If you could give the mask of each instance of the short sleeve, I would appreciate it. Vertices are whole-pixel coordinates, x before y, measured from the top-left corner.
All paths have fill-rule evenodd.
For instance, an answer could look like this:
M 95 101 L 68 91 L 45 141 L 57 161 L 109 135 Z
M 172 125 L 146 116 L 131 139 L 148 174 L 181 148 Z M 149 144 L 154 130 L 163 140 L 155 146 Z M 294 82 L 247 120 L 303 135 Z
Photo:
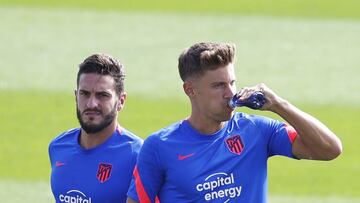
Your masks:
M 150 203 L 156 202 L 157 196 L 160 190 L 163 183 L 164 171 L 161 166 L 161 164 L 158 152 L 158 138 L 154 136 L 149 136 L 145 141 L 141 149 L 137 160 L 137 164 L 134 170 L 132 179 L 129 190 L 127 196 L 141 203 Z
M 292 158 L 296 158 L 292 152 L 292 145 L 297 136 L 297 133 L 293 127 L 283 122 L 267 117 L 255 115 L 251 115 L 247 117 L 255 124 L 255 125 L 261 135 L 262 140 L 264 140 L 265 147 L 267 147 L 267 156 L 269 157 L 277 155 L 286 156 Z
M 270 129 L 270 135 L 268 144 L 268 148 L 269 156 L 279 155 L 286 156 L 292 158 L 297 158 L 293 155 L 292 150 L 292 144 L 294 141 L 297 135 L 297 133 L 293 127 L 285 123 L 273 120 L 271 120 Z

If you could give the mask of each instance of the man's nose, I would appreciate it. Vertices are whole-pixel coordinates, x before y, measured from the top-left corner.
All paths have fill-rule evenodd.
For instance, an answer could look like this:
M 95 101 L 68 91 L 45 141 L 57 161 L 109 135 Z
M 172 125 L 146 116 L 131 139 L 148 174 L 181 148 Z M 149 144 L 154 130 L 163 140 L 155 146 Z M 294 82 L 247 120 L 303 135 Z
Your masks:
M 234 86 L 230 85 L 228 85 L 226 89 L 225 96 L 227 98 L 232 98 L 236 93 L 236 88 Z
M 90 97 L 87 102 L 87 107 L 92 109 L 93 108 L 97 107 L 98 106 L 98 102 L 95 96 L 90 96 Z

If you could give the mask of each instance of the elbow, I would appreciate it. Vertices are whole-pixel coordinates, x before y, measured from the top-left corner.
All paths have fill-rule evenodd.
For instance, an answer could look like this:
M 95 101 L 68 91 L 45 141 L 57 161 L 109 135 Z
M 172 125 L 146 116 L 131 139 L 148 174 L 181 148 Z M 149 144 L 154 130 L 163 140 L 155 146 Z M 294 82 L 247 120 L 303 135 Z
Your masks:
M 332 145 L 331 144 L 331 149 L 329 150 L 328 155 L 325 160 L 333 160 L 337 158 L 341 154 L 343 149 L 342 144 L 340 140 L 336 140 L 338 141 L 336 142 Z
M 334 154 L 333 159 L 337 158 L 342 152 L 343 149 L 341 141 L 339 141 L 339 143 L 337 145 L 336 150 L 333 151 L 335 151 Z

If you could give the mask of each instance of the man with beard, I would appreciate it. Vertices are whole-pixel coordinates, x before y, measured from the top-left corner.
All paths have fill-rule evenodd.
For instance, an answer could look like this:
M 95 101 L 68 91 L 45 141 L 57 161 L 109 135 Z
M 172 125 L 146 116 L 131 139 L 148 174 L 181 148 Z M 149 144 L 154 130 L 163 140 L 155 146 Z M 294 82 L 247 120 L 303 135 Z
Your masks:
M 79 70 L 77 76 L 77 89 L 75 90 L 76 110 L 77 115 L 81 128 L 77 128 L 66 131 L 53 140 L 49 146 L 49 154 L 51 165 L 51 187 L 56 202 L 78 202 L 82 203 L 99 202 L 126 202 L 126 195 L 131 179 L 132 174 L 139 150 L 142 144 L 142 140 L 118 124 L 117 120 L 119 111 L 124 107 L 126 96 L 124 89 L 124 68 L 122 64 L 110 55 L 102 54 L 94 54 L 85 59 L 79 66 Z
M 183 90 L 190 100 L 191 110 L 189 117 L 171 125 L 149 136 L 144 143 L 139 154 L 137 165 L 134 171 L 133 180 L 128 193 L 128 203 L 138 202 L 143 203 L 158 202 L 200 202 L 224 202 L 265 203 L 267 190 L 267 162 L 269 157 L 277 155 L 300 159 L 329 160 L 336 158 L 341 152 L 342 148 L 341 141 L 324 125 L 320 121 L 300 110 L 276 94 L 264 84 L 259 84 L 253 87 L 243 88 L 239 93 L 241 101 L 247 100 L 254 92 L 260 92 L 265 95 L 265 105 L 259 110 L 268 110 L 281 116 L 287 123 L 265 117 L 237 112 L 227 104 L 236 93 L 234 63 L 235 45 L 226 43 L 198 43 L 185 50 L 180 56 L 178 65 L 180 76 L 183 81 Z

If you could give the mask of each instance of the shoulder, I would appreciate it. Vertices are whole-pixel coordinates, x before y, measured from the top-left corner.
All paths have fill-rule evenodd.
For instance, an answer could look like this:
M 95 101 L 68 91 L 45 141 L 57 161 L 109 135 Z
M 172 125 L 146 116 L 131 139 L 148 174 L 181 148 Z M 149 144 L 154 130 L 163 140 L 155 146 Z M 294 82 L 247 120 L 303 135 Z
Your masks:
M 179 121 L 179 122 L 174 123 L 157 131 L 149 135 L 147 139 L 145 140 L 151 140 L 166 141 L 172 138 L 177 136 L 179 133 L 183 124 L 183 121 Z
M 143 139 L 136 135 L 130 131 L 124 128 L 120 128 L 119 131 L 119 132 L 121 139 L 125 139 L 123 140 L 128 143 L 134 147 L 135 149 L 139 149 L 142 145 L 143 143 Z
M 62 133 L 55 138 L 50 142 L 50 146 L 62 144 L 72 143 L 72 142 L 77 139 L 73 139 L 79 134 L 80 129 L 78 128 L 72 128 L 74 129 L 70 129 Z
M 232 123 L 238 126 L 252 126 L 256 127 L 259 131 L 264 132 L 273 132 L 284 126 L 284 122 L 268 117 L 259 115 L 257 115 L 243 113 L 235 113 L 232 119 Z
M 61 152 L 70 148 L 73 148 L 78 146 L 77 138 L 80 132 L 80 130 L 79 128 L 75 128 L 64 132 L 59 135 L 51 141 L 48 147 L 48 152 L 51 158 L 52 155 L 53 157 L 53 153 L 61 153 Z

